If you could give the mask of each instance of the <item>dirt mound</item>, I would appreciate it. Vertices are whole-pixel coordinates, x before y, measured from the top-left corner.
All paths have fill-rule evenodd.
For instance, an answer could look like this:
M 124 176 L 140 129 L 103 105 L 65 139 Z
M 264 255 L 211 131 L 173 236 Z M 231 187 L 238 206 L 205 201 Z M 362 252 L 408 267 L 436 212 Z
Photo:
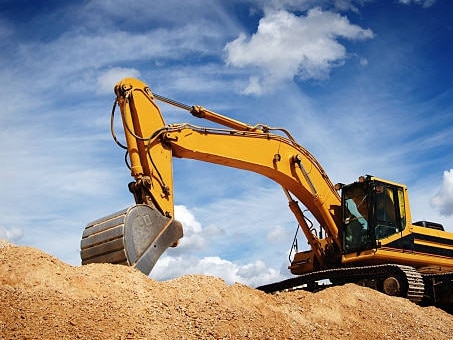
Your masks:
M 53 339 L 135 339 L 139 338 L 160 339 L 198 339 L 202 338 L 225 339 L 310 339 L 314 338 L 331 339 L 450 339 L 453 326 L 453 316 L 433 307 L 420 307 L 404 299 L 389 297 L 372 290 L 351 284 L 327 289 L 315 294 L 302 291 L 269 295 L 240 284 L 228 285 L 220 279 L 212 277 L 192 275 L 165 282 L 156 282 L 132 268 L 105 264 L 99 264 L 76 267 L 70 266 L 34 248 L 15 246 L 0 241 L 0 338 Z

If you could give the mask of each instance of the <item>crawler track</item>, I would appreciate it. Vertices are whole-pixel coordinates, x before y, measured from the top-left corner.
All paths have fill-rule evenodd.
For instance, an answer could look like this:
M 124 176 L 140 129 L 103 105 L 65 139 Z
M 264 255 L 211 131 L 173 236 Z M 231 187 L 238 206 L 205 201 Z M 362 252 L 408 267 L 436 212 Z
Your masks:
M 388 264 L 390 265 L 382 265 L 344 268 L 339 268 L 319 271 L 302 275 L 282 281 L 257 287 L 258 289 L 268 293 L 292 289 L 303 286 L 308 290 L 316 290 L 318 286 L 317 281 L 325 280 L 329 280 L 335 284 L 356 283 L 370 287 L 383 292 L 383 281 L 389 278 L 394 278 L 402 286 L 398 290 L 395 295 L 404 297 L 417 304 L 422 301 L 424 294 L 424 284 L 422 275 L 413 268 L 408 266 Z
M 425 297 L 423 301 L 424 304 L 435 305 L 453 314 L 453 273 L 441 273 L 423 274 L 423 279 L 425 286 Z

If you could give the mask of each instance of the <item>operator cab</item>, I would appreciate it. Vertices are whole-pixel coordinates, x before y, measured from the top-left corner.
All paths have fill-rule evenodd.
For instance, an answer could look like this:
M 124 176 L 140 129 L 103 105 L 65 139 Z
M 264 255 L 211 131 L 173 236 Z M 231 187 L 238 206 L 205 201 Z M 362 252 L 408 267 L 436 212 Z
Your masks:
M 399 233 L 406 227 L 406 219 L 404 199 L 404 188 L 394 183 L 390 183 L 368 176 L 366 177 L 361 177 L 358 182 L 342 186 L 342 203 L 343 217 L 342 236 L 344 253 L 358 252 L 377 248 L 378 241 Z

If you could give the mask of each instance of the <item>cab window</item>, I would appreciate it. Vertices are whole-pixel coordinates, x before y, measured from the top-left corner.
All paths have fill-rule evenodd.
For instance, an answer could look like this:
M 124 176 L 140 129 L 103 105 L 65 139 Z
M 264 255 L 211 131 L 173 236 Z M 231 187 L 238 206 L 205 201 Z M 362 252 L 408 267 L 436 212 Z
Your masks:
M 367 183 L 354 183 L 343 188 L 342 192 L 343 198 L 343 215 L 344 219 L 343 240 L 344 250 L 346 253 L 375 248 L 374 238 L 371 234 L 369 216 L 369 202 L 368 187 Z
M 404 192 L 402 188 L 398 188 L 397 191 L 398 195 L 399 209 L 401 226 L 401 230 L 403 230 L 405 228 L 406 224 L 406 214 L 405 207 Z
M 402 188 L 395 188 L 397 187 L 381 184 L 377 184 L 374 191 L 376 229 L 375 230 L 377 240 L 384 238 L 401 231 L 405 225 L 404 193 L 403 193 Z

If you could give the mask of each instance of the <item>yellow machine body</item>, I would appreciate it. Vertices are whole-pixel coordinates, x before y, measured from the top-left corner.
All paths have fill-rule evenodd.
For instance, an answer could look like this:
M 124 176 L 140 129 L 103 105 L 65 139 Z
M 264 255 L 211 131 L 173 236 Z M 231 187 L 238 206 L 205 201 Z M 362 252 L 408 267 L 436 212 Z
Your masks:
M 152 93 L 149 87 L 139 79 L 127 78 L 115 85 L 116 102 L 120 107 L 130 171 L 134 181 L 128 185 L 138 207 L 115 214 L 116 221 L 112 228 L 111 215 L 86 225 L 82 243 L 82 263 L 111 262 L 133 265 L 147 274 L 168 246 L 175 246 L 182 235 L 182 227 L 174 218 L 173 168 L 172 161 L 174 157 L 192 159 L 250 171 L 266 176 L 280 185 L 298 224 L 310 246 L 310 250 L 295 253 L 289 268 L 293 274 L 302 276 L 325 271 L 331 280 L 339 282 L 350 274 L 350 281 L 373 281 L 386 292 L 404 292 L 418 303 L 427 291 L 423 286 L 442 277 L 444 286 L 450 287 L 453 276 L 453 235 L 435 223 L 423 221 L 413 224 L 407 188 L 403 185 L 371 176 L 362 177 L 355 183 L 334 186 L 316 158 L 307 150 L 296 142 L 288 131 L 260 124 L 253 126 L 230 118 L 198 106 L 190 107 Z M 185 123 L 167 125 L 156 103 L 156 99 L 178 106 L 191 112 L 193 116 L 219 124 L 218 128 L 200 127 Z M 320 233 L 314 233 L 299 205 L 299 201 L 319 223 Z M 394 290 L 395 279 L 403 288 Z

